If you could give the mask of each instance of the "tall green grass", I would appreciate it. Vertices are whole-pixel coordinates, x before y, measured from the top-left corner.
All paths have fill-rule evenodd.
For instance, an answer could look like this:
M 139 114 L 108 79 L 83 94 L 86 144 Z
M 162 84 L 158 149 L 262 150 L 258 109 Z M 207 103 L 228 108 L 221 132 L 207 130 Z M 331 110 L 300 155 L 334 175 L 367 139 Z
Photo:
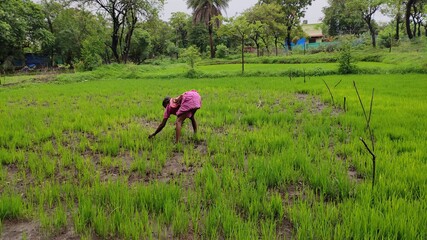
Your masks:
M 154 76 L 174 76 L 182 66 L 157 67 L 111 65 L 92 72 L 60 75 L 56 82 L 1 87 L 0 156 L 0 218 L 1 222 L 26 218 L 41 223 L 42 231 L 52 238 L 61 233 L 61 229 L 72 228 L 82 238 L 123 239 L 175 238 L 281 239 L 285 238 L 312 239 L 382 238 L 421 239 L 426 238 L 427 206 L 427 170 L 426 101 L 427 85 L 424 74 L 389 74 L 333 76 L 289 77 L 242 76 L 194 79 L 183 78 L 159 79 Z M 194 137 L 189 123 L 185 123 L 180 146 L 173 144 L 174 129 L 172 117 L 163 131 L 152 140 L 147 139 L 162 119 L 163 109 L 160 103 L 165 95 L 174 96 L 190 89 L 197 89 L 202 96 L 202 107 L 196 114 L 200 132 Z M 352 81 L 356 83 L 366 107 L 375 88 L 371 126 L 374 131 L 377 160 L 377 179 L 373 191 L 371 187 L 371 158 L 358 138 L 367 138 L 364 119 Z M 282 71 L 287 65 L 250 65 L 247 71 Z M 216 74 L 219 66 L 204 66 L 199 70 Z M 173 163 L 179 174 L 165 176 L 165 172 Z M 336 103 L 334 107 L 323 80 L 330 86 Z M 223 66 L 223 72 L 233 72 L 235 66 Z M 357 179 L 348 172 L 357 170 Z M 345 96 L 347 112 L 342 111 Z M 326 69 L 334 65 L 323 64 Z

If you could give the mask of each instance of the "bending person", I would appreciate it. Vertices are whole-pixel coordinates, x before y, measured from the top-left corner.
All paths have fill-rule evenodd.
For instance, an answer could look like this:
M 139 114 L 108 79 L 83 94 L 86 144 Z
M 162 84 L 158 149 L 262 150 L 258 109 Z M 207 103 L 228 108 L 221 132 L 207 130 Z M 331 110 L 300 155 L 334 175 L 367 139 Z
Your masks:
M 176 115 L 177 119 L 175 123 L 176 129 L 176 134 L 175 143 L 178 143 L 181 133 L 181 128 L 183 123 L 185 119 L 189 118 L 191 121 L 193 129 L 195 135 L 197 132 L 197 123 L 194 116 L 197 111 L 201 106 L 201 98 L 196 90 L 192 90 L 186 92 L 175 98 L 165 97 L 162 104 L 165 109 L 163 120 L 153 134 L 149 135 L 150 139 L 159 133 L 165 126 L 168 119 L 171 115 Z

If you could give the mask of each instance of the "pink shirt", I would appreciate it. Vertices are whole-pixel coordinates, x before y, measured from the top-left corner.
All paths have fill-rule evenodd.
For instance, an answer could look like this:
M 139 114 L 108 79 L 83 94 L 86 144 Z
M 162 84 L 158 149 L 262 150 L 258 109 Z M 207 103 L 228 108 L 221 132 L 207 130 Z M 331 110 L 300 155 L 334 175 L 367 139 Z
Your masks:
M 185 117 L 190 118 L 193 116 L 193 110 L 199 109 L 201 106 L 201 98 L 197 91 L 193 90 L 183 93 L 181 102 L 179 106 L 173 109 L 169 103 L 165 109 L 164 115 L 164 119 L 168 119 L 169 118 L 171 114 L 181 116 L 179 115 L 185 114 Z
M 170 104 L 169 103 L 165 109 L 164 115 L 164 119 L 168 119 L 169 118 L 171 114 L 176 115 L 176 111 L 177 112 L 179 108 L 171 108 Z

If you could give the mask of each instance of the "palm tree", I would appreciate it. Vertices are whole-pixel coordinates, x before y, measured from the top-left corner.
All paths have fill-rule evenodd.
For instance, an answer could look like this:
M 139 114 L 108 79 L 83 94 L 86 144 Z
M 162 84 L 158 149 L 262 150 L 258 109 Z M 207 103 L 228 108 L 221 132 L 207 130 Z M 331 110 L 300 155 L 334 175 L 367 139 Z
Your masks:
M 213 40 L 213 24 L 219 26 L 220 22 L 221 21 L 217 20 L 213 23 L 212 19 L 217 16 L 222 16 L 221 11 L 228 7 L 228 2 L 231 0 L 187 0 L 187 6 L 193 10 L 193 22 L 197 24 L 198 23 L 204 23 L 208 29 L 209 34 L 210 44 L 211 58 L 215 58 L 215 52 Z

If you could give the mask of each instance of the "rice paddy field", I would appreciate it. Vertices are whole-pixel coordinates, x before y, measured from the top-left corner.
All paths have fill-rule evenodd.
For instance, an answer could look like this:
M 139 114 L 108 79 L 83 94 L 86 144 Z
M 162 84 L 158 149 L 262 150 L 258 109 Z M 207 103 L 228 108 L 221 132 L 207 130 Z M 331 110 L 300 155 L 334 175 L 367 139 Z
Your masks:
M 338 75 L 300 77 L 254 75 L 259 71 L 282 71 L 284 65 L 253 65 L 246 66 L 251 76 L 238 76 L 239 65 L 216 65 L 200 67 L 203 72 L 233 72 L 230 76 L 199 78 L 167 77 L 182 73 L 183 66 L 147 68 L 140 66 L 110 65 L 89 73 L 61 74 L 53 80 L 3 79 L 14 84 L 0 86 L 0 232 L 3 239 L 427 239 L 427 74 L 406 74 Z M 194 88 L 202 95 L 202 107 L 195 115 L 200 130 L 194 135 L 189 121 L 185 121 L 180 143 L 175 145 L 174 116 L 170 119 L 162 132 L 152 139 L 147 139 L 162 120 L 163 113 L 162 100 L 166 95 L 175 96 Z M 374 137 L 374 147 L 371 142 L 364 114 L 355 89 L 355 82 L 365 109 L 369 113 L 373 88 L 374 94 L 370 124 Z M 376 156 L 375 184 L 372 188 L 372 157 L 360 139 L 364 139 Z M 333 64 L 301 65 L 302 69 L 336 69 Z M 394 68 L 387 64 L 371 65 L 364 63 L 368 67 Z

